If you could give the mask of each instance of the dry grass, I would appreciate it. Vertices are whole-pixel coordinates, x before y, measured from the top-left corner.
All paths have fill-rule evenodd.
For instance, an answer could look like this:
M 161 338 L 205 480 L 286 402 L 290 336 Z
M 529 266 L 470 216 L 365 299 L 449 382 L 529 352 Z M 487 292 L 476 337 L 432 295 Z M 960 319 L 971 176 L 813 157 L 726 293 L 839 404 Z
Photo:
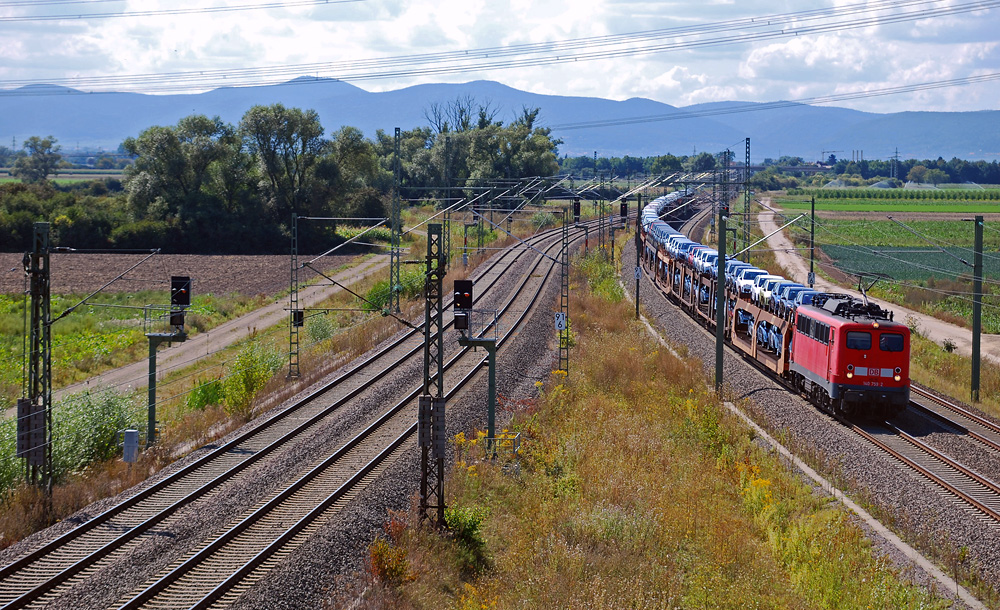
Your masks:
M 907 585 L 871 553 L 869 542 L 837 506 L 831 506 L 752 441 L 752 437 L 706 391 L 700 368 L 653 347 L 643 331 L 632 324 L 629 304 L 613 304 L 580 289 L 574 291 L 574 330 L 579 342 L 570 379 L 555 372 L 538 401 L 519 401 L 513 425 L 526 438 L 520 458 L 483 461 L 480 436 L 461 434 L 455 438 L 456 462 L 446 483 L 450 506 L 486 510 L 487 570 L 473 575 L 460 567 L 456 541 L 419 527 L 409 527 L 399 543 L 407 550 L 409 573 L 401 584 L 370 588 L 360 601 L 365 608 L 745 608 L 934 608 L 946 605 Z M 574 277 L 576 287 L 587 285 L 586 278 Z
M 910 377 L 914 381 L 944 394 L 968 402 L 970 398 L 970 383 L 972 376 L 971 358 L 947 352 L 938 344 L 913 332 L 911 336 L 911 356 Z M 977 405 L 982 411 L 1000 419 L 1000 367 L 986 359 L 982 359 L 980 373 L 980 401 Z

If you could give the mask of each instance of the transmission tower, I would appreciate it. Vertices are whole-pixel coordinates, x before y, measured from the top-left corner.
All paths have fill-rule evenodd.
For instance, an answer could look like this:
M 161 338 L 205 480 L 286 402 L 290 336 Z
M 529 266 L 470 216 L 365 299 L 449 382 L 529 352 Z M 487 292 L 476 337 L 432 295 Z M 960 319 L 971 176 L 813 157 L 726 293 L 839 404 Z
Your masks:
M 24 397 L 18 401 L 17 455 L 25 458 L 25 477 L 27 482 L 43 488 L 50 502 L 53 481 L 52 444 L 52 387 L 50 281 L 50 267 L 49 222 L 36 222 L 33 228 L 32 251 L 24 256 L 24 268 L 30 283 L 30 318 L 28 364 L 23 389 Z
M 443 371 L 444 352 L 443 333 L 443 294 L 442 285 L 445 272 L 444 256 L 442 250 L 442 225 L 437 223 L 428 224 L 425 287 L 424 390 L 418 401 L 418 442 L 421 454 L 420 513 L 423 518 L 436 520 L 439 525 L 444 525 L 444 458 L 446 442 L 444 382 Z

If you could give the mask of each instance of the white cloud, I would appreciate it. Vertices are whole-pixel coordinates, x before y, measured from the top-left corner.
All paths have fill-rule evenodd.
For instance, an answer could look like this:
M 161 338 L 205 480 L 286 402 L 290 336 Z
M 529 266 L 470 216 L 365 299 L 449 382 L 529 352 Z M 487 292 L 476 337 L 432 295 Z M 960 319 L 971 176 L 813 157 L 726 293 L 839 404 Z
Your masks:
M 696 25 L 854 3 L 858 0 L 745 0 L 712 0 L 700 3 L 629 0 L 434 0 L 368 0 L 363 2 L 270 10 L 96 20 L 5 24 L 5 35 L 0 40 L 0 79 L 41 79 L 223 69 L 342 61 L 565 40 Z M 708 46 L 585 62 L 357 82 L 366 89 L 389 89 L 427 81 L 466 81 L 485 77 L 540 93 L 626 98 L 645 97 L 676 105 L 719 100 L 768 101 L 925 82 L 1000 71 L 1000 46 L 993 31 L 1000 9 L 875 27 L 723 46 Z M 933 109 L 971 110 L 997 107 L 999 83 L 850 102 L 846 105 L 866 110 Z M 125 11 L 247 4 L 262 0 L 127 0 Z M 3 8 L 1 16 L 33 9 Z M 68 10 L 64 5 L 45 8 L 50 13 Z

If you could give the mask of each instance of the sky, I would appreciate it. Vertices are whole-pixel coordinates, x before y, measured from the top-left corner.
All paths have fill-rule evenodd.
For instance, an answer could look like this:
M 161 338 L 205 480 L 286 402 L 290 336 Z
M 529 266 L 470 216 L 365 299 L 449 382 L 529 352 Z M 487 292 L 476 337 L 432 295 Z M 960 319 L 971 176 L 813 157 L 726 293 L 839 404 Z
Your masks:
M 397 89 L 417 83 L 492 80 L 535 93 L 626 99 L 640 96 L 679 107 L 705 102 L 801 100 L 996 74 L 1000 77 L 1000 45 L 995 26 L 1000 23 L 1000 1 L 994 0 L 768 0 L 702 0 L 697 2 L 606 0 L 366 0 L 321 2 L 314 0 L 0 0 L 0 90 L 41 83 L 55 83 L 84 90 L 126 90 L 153 93 L 203 90 L 226 84 L 268 84 L 302 75 L 341 78 L 370 91 Z M 932 110 L 963 111 L 1000 109 L 1000 78 L 979 83 L 837 101 L 834 105 L 876 112 Z

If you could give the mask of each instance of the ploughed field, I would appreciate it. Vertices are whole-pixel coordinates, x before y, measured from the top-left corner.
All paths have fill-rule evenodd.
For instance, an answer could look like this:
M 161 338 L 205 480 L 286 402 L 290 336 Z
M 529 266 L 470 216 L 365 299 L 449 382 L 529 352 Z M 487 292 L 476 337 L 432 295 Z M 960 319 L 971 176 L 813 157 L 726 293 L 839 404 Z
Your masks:
M 180 255 L 158 254 L 106 289 L 107 292 L 136 292 L 144 290 L 167 290 L 171 275 L 188 276 L 193 279 L 192 293 L 215 294 L 274 295 L 290 287 L 290 257 L 286 255 Z M 99 288 L 143 259 L 146 254 L 86 254 L 60 253 L 51 255 L 52 292 L 56 294 L 86 294 Z M 0 293 L 17 294 L 25 288 L 22 261 L 23 253 L 0 253 Z M 351 257 L 330 257 L 324 260 L 324 270 L 336 269 Z M 300 281 L 312 279 L 319 276 L 307 270 L 300 272 Z

